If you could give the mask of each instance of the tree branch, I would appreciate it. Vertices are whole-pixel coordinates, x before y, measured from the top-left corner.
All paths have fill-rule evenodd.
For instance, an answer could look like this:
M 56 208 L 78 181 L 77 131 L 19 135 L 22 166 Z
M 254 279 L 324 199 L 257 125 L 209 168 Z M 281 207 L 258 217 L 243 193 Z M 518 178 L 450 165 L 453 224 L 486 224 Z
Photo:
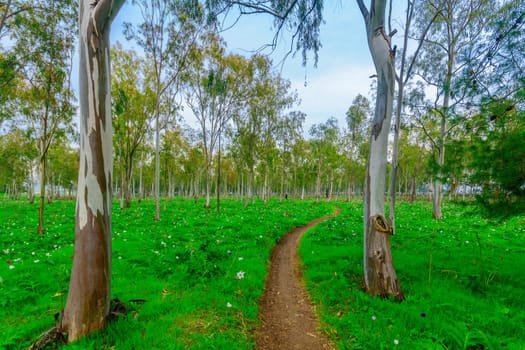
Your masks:
M 12 0 L 8 0 L 7 4 L 3 6 L 5 6 L 4 13 L 0 21 L 0 34 L 1 32 L 3 27 L 6 19 L 8 16 L 8 14 L 11 3 Z
M 98 33 L 103 32 L 107 25 L 109 26 L 118 13 L 123 4 L 124 4 L 125 0 L 100 0 L 97 2 L 95 2 L 95 7 L 93 10 L 93 19 L 95 27 Z
M 363 2 L 363 0 L 356 0 L 357 3 L 359 7 L 366 24 L 368 27 L 369 21 L 369 12 L 367 8 Z
M 442 10 L 438 10 L 434 15 L 425 28 L 418 41 L 418 45 L 409 65 L 409 66 L 406 71 L 405 82 L 406 83 L 407 83 L 411 74 L 413 68 L 423 44 L 425 41 L 426 36 L 432 25 L 434 23 L 441 11 Z
M 242 14 L 266 13 L 271 15 L 282 20 L 285 20 L 291 10 L 296 4 L 297 0 L 295 0 L 290 7 L 289 7 L 284 15 L 282 15 L 275 11 L 270 7 L 260 3 L 253 4 L 248 2 L 242 1 L 237 1 L 231 0 L 233 1 L 227 1 L 232 5 L 238 5 Z M 243 7 L 248 8 L 253 10 L 251 11 L 246 11 L 242 10 Z

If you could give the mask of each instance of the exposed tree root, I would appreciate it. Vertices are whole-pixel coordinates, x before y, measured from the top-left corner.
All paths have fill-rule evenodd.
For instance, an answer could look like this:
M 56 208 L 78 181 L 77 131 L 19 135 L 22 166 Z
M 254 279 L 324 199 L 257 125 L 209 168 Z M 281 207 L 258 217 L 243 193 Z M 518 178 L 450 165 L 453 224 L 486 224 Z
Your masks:
M 57 313 L 54 315 L 56 326 L 42 333 L 38 338 L 29 348 L 29 350 L 54 349 L 58 348 L 59 345 L 67 344 L 67 333 L 62 329 L 61 318 L 62 313 Z M 125 303 L 116 298 L 111 300 L 111 305 L 107 321 L 110 322 L 116 320 L 120 317 L 127 316 L 128 312 L 130 311 Z M 143 299 L 134 299 L 129 301 L 129 303 L 142 304 L 147 301 Z
M 58 327 L 54 327 L 41 334 L 37 340 L 29 347 L 29 350 L 37 350 L 49 348 L 50 349 L 57 349 L 59 344 L 67 344 L 67 339 L 66 334 L 61 332 Z

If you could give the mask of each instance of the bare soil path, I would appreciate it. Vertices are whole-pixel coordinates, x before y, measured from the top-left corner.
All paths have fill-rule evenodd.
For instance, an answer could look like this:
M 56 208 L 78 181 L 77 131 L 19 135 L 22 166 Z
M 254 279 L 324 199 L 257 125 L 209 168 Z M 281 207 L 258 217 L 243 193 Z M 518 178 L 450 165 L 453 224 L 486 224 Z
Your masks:
M 331 349 L 335 348 L 327 338 L 318 331 L 319 323 L 315 314 L 308 295 L 304 287 L 303 277 L 297 252 L 298 245 L 303 234 L 310 229 L 340 212 L 339 207 L 333 214 L 312 221 L 304 226 L 296 228 L 285 235 L 272 252 L 268 276 L 265 285 L 265 290 L 260 305 L 260 318 L 262 325 L 257 332 L 256 344 L 258 349 L 270 350 L 279 349 L 288 350 L 299 349 L 304 350 Z

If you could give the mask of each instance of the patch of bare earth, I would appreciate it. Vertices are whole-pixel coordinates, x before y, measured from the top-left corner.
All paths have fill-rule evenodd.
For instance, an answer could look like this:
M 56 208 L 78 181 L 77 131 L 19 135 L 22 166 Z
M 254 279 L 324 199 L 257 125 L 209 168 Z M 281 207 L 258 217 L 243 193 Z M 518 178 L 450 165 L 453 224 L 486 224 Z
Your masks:
M 319 332 L 319 323 L 308 295 L 303 286 L 303 278 L 297 251 L 298 245 L 302 235 L 311 228 L 337 214 L 339 210 L 330 216 L 317 219 L 304 226 L 296 228 L 285 235 L 272 252 L 269 270 L 265 285 L 265 290 L 260 305 L 260 318 L 262 325 L 256 335 L 257 348 L 266 350 L 281 349 L 285 350 L 299 349 L 303 350 L 310 349 L 334 349 L 335 347 L 326 336 Z

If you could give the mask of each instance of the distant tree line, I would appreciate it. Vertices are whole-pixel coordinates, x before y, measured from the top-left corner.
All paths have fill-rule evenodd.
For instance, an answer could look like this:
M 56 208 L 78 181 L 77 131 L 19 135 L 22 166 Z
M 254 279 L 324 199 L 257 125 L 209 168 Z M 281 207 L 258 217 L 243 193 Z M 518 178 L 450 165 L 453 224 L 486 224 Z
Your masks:
M 126 34 L 145 49 L 140 53 L 125 49 L 119 44 L 112 50 L 113 70 L 112 79 L 115 176 L 113 190 L 123 206 L 129 206 L 132 200 L 155 195 L 157 185 L 161 196 L 205 196 L 209 205 L 211 195 L 220 191 L 224 196 L 261 197 L 348 197 L 362 194 L 367 156 L 367 135 L 372 112 L 369 100 L 361 95 L 355 98 L 346 115 L 346 123 L 340 126 L 333 115 L 307 131 L 303 130 L 306 115 L 296 109 L 299 101 L 290 84 L 272 69 L 272 62 L 262 55 L 247 57 L 228 54 L 222 40 L 207 23 L 203 12 L 181 7 L 164 25 L 179 25 L 164 38 L 165 53 L 155 59 L 155 43 L 148 39 L 146 22 L 127 25 Z M 405 28 L 409 38 L 421 38 L 419 59 L 414 59 L 406 84 L 400 121 L 399 155 L 396 191 L 412 199 L 419 193 L 437 193 L 442 185 L 452 199 L 473 191 L 486 201 L 517 200 L 524 195 L 523 149 L 521 139 L 523 128 L 523 3 L 508 1 L 500 6 L 486 1 L 477 1 L 474 8 L 467 8 L 466 1 L 432 3 L 409 1 L 410 25 Z M 33 202 L 37 183 L 43 198 L 71 197 L 76 191 L 77 151 L 78 138 L 73 116 L 77 107 L 71 84 L 72 58 L 76 45 L 76 5 L 72 2 L 61 2 L 47 9 L 44 2 L 9 1 L 1 10 L 0 83 L 1 88 L 0 188 L 7 198 L 19 198 L 22 192 Z M 189 106 L 198 121 L 181 121 L 181 105 Z M 454 13 L 462 13 L 469 21 L 462 21 L 462 29 L 454 25 L 461 20 Z M 446 28 L 456 28 L 455 37 L 446 39 Z

